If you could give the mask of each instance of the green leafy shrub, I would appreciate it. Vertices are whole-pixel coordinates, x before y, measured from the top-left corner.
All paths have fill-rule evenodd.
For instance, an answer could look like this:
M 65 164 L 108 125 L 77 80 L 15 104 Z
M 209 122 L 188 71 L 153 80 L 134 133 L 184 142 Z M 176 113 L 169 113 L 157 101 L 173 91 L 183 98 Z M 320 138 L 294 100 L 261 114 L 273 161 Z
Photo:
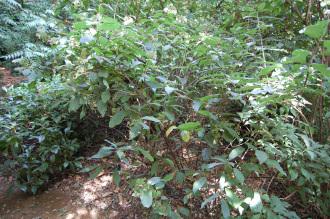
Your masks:
M 92 111 L 100 115 L 99 119 L 108 123 L 110 129 L 125 125 L 129 131 L 126 143 L 114 143 L 109 141 L 90 159 L 99 159 L 111 156 L 119 162 L 117 169 L 113 171 L 114 182 L 120 187 L 121 177 L 126 177 L 133 191 L 133 196 L 138 197 L 145 208 L 151 208 L 150 213 L 157 218 L 163 216 L 174 218 L 197 216 L 264 218 L 299 218 L 298 213 L 289 199 L 293 196 L 307 206 L 317 206 L 319 216 L 328 214 L 329 191 L 323 189 L 330 177 L 329 132 L 324 131 L 322 120 L 329 118 L 329 69 L 325 62 L 328 51 L 327 20 L 316 21 L 324 17 L 325 1 L 318 1 L 319 4 L 305 6 L 302 1 L 246 1 L 244 5 L 230 1 L 127 1 L 113 2 L 105 0 L 70 2 L 63 0 L 57 12 L 59 16 L 64 16 L 71 24 L 61 37 L 53 40 L 58 43 L 55 57 L 48 64 L 56 67 L 52 70 L 66 78 L 65 86 L 57 81 L 37 82 L 10 90 L 3 108 L 4 115 L 1 120 L 1 129 L 5 135 L 1 139 L 1 147 L 7 157 L 7 165 L 18 172 L 16 177 L 21 189 L 34 192 L 53 174 L 69 166 L 80 165 L 72 160 L 78 146 L 72 137 L 73 114 L 80 113 L 81 120 Z M 319 116 L 305 117 L 312 108 L 308 102 L 320 99 Z M 121 162 L 127 167 L 143 167 L 138 175 L 133 176 L 129 168 L 119 169 Z M 96 176 L 102 171 L 100 167 L 85 168 L 92 171 L 92 176 Z M 254 182 L 262 182 L 261 186 L 256 186 Z
M 51 180 L 51 176 L 59 173 L 65 169 L 81 165 L 78 160 L 76 162 L 74 156 L 80 147 L 77 140 L 73 138 L 72 131 L 72 124 L 75 117 L 67 111 L 68 99 L 66 90 L 58 77 L 54 79 L 41 82 L 34 82 L 27 84 L 22 84 L 16 87 L 11 87 L 6 89 L 6 96 L 1 98 L 0 107 L 1 112 L 0 121 L 0 129 L 1 133 L 0 142 L 0 148 L 5 161 L 1 169 L 10 173 L 15 179 L 18 187 L 23 191 L 35 193 L 41 187 Z
M 312 141 L 313 127 L 303 117 L 302 111 L 308 108 L 308 103 L 302 94 L 302 90 L 311 88 L 301 78 L 304 68 L 311 67 L 307 62 L 308 50 L 295 50 L 292 56 L 282 61 L 276 60 L 283 55 L 277 51 L 267 51 L 260 35 L 267 30 L 267 25 L 261 23 L 258 14 L 250 4 L 243 8 L 251 16 L 249 22 L 233 23 L 228 27 L 221 28 L 222 21 L 189 13 L 189 6 L 178 12 L 174 4 L 169 4 L 164 10 L 139 8 L 149 14 L 147 18 L 142 15 L 137 19 L 128 15 L 124 18 L 105 10 L 100 7 L 97 14 L 89 13 L 74 20 L 71 34 L 65 39 L 67 43 L 61 54 L 67 64 L 62 66 L 59 72 L 70 77 L 69 87 L 72 91 L 69 110 L 80 112 L 83 119 L 87 109 L 97 111 L 105 118 L 110 115 L 109 127 L 113 128 L 125 121 L 129 129 L 129 143 L 121 149 L 114 144 L 104 147 L 92 158 L 96 159 L 114 155 L 123 162 L 128 163 L 125 153 L 132 151 L 143 155 L 144 159 L 141 164 L 150 168 L 139 179 L 132 179 L 129 172 L 120 171 L 129 180 L 135 196 L 139 197 L 143 206 L 152 209 L 152 214 L 177 218 L 200 213 L 210 206 L 212 214 L 222 214 L 224 218 L 241 215 L 248 217 L 289 218 L 299 218 L 288 203 L 276 191 L 270 190 L 273 180 L 282 184 L 288 184 L 286 193 L 298 194 L 306 205 L 317 202 L 325 215 L 328 194 L 322 194 L 321 185 L 329 181 L 329 145 Z M 250 184 L 254 179 L 271 178 L 267 185 L 257 189 Z M 322 70 L 306 81 L 327 79 Z M 172 197 L 175 190 L 181 197 L 179 205 Z M 196 211 L 196 202 L 200 204 L 202 210 Z M 119 181 L 118 170 L 113 175 Z

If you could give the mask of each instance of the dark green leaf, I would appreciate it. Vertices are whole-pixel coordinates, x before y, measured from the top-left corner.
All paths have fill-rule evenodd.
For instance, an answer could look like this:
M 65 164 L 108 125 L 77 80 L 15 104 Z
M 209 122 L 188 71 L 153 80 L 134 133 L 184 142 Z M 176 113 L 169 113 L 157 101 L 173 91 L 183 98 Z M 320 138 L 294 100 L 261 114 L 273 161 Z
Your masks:
M 228 204 L 226 200 L 222 199 L 221 202 L 221 211 L 224 218 L 226 219 L 230 217 L 230 210 Z
M 102 147 L 96 154 L 91 157 L 91 159 L 100 159 L 108 156 L 112 154 L 113 152 L 113 148 L 111 147 Z
M 160 123 L 162 122 L 158 119 L 152 116 L 146 116 L 141 119 L 151 121 L 156 123 Z
M 152 206 L 153 200 L 152 191 L 142 191 L 140 195 L 140 199 L 143 206 L 147 208 L 150 208 Z
M 118 169 L 117 171 L 116 169 L 113 173 L 113 179 L 116 186 L 119 186 L 120 184 L 121 179 L 119 173 Z
M 200 122 L 187 122 L 189 123 L 185 123 L 178 126 L 178 130 L 179 129 L 182 131 L 190 131 L 195 130 L 200 128 L 201 126 Z
M 207 178 L 205 177 L 203 177 L 194 182 L 192 191 L 194 192 L 192 193 L 195 193 L 201 189 L 207 181 Z
M 261 164 L 267 161 L 268 157 L 267 153 L 264 152 L 259 150 L 256 150 L 255 153 L 256 156 L 259 161 L 260 165 Z
M 112 117 L 109 123 L 109 127 L 112 128 L 113 128 L 118 125 L 121 124 L 126 115 L 127 114 L 123 111 L 118 111 L 120 112 L 115 113 Z
M 316 24 L 308 26 L 304 31 L 305 34 L 310 37 L 314 39 L 320 39 L 321 37 L 326 35 L 328 31 L 328 28 L 329 20 L 325 20 L 321 21 L 318 21 Z
M 233 171 L 234 171 L 235 178 L 242 184 L 244 183 L 245 178 L 241 171 L 236 168 L 235 167 Z
M 228 157 L 229 160 L 232 160 L 241 155 L 242 155 L 242 153 L 246 150 L 242 147 L 238 147 L 234 149 L 230 152 L 230 153 Z

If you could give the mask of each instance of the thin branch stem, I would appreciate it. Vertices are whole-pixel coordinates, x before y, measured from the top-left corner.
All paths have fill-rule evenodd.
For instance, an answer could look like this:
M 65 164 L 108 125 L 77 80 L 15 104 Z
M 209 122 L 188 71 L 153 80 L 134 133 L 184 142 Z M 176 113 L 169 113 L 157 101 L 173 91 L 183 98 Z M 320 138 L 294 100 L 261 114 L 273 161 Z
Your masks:
M 265 56 L 264 47 L 263 39 L 260 26 L 260 22 L 258 12 L 257 14 L 257 26 L 259 31 L 260 39 L 262 54 L 263 60 L 263 64 L 265 68 L 266 66 L 266 60 Z

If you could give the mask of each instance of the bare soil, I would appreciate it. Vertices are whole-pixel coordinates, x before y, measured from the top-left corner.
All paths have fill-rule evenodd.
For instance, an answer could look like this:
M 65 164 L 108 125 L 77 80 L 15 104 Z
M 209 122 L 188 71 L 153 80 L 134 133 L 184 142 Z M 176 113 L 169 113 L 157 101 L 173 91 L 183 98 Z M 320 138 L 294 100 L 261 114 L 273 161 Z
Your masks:
M 0 67 L 0 86 L 8 86 L 16 84 L 26 79 L 25 77 L 21 76 L 17 77 L 12 75 L 10 71 L 9 70 L 2 67 Z
M 15 191 L 10 195 L 5 194 L 10 182 L 4 178 L 0 179 L 0 219 L 5 219 L 9 218 L 18 219 L 55 219 L 59 218 L 72 219 L 121 218 L 141 218 L 143 214 L 142 209 L 137 200 L 132 198 L 129 190 L 125 184 L 118 187 L 112 182 L 112 176 L 109 174 L 101 173 L 97 178 L 91 179 L 86 175 L 82 174 L 78 175 L 72 175 L 50 187 L 48 190 L 34 196 L 28 195 L 20 191 Z

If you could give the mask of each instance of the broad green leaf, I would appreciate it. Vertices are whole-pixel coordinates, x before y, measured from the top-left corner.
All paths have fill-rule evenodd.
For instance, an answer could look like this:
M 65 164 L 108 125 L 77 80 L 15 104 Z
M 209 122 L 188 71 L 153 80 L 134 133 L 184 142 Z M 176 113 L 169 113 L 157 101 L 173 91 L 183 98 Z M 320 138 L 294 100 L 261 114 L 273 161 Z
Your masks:
M 172 93 L 176 90 L 178 89 L 168 86 L 166 86 L 165 89 L 166 94 L 170 95 Z
M 199 129 L 201 127 L 201 123 L 199 122 L 187 122 L 189 123 L 185 123 L 178 126 L 178 130 L 179 129 L 182 131 L 189 131 Z
M 271 65 L 273 66 L 268 66 L 264 68 L 259 72 L 259 76 L 262 76 L 267 75 L 273 71 L 277 68 L 278 68 L 278 65 Z
M 148 180 L 148 184 L 153 185 L 154 185 L 162 181 L 163 180 L 159 177 L 153 177 Z
M 91 157 L 91 159 L 100 159 L 108 156 L 112 154 L 114 150 L 112 147 L 102 147 L 96 154 Z
M 113 115 L 109 123 L 109 127 L 112 128 L 113 128 L 118 125 L 121 124 L 126 115 L 127 114 L 123 111 L 118 111 L 120 112 L 115 113 L 115 115 Z
M 256 156 L 259 161 L 260 165 L 261 164 L 267 161 L 268 157 L 267 153 L 264 152 L 259 150 L 256 150 L 255 153 Z
M 200 101 L 193 101 L 193 106 L 192 104 L 193 109 L 195 112 L 199 111 L 200 108 L 202 104 Z
M 242 202 L 234 192 L 228 188 L 226 188 L 225 191 L 227 199 L 230 205 L 231 204 L 234 208 L 238 209 L 241 205 Z
M 238 147 L 234 149 L 230 152 L 230 153 L 228 157 L 229 160 L 232 160 L 241 155 L 242 155 L 242 153 L 246 150 L 242 147 Z
M 118 169 L 117 171 L 116 169 L 113 173 L 112 178 L 113 176 L 113 180 L 116 186 L 119 186 L 120 184 L 121 179 L 119 173 Z
M 218 193 L 215 193 L 213 194 L 203 201 L 201 205 L 201 208 L 203 208 L 209 203 L 215 200 L 219 195 Z
M 299 49 L 294 51 L 293 51 L 291 59 L 287 62 L 291 63 L 295 63 L 304 64 L 307 62 L 307 58 L 310 54 L 310 52 L 306 50 Z
M 80 38 L 80 43 L 85 44 L 86 44 L 94 40 L 94 37 L 88 35 L 84 35 L 84 36 Z
M 298 173 L 295 169 L 291 169 L 291 167 L 288 171 L 292 181 L 297 179 L 298 177 Z
M 207 117 L 216 121 L 217 120 L 219 119 L 212 113 L 206 110 L 199 110 L 198 113 L 199 114 Z
M 185 174 L 183 172 L 179 171 L 177 172 L 176 173 L 176 181 L 180 184 L 182 184 L 184 182 L 185 178 Z
M 223 163 L 215 162 L 213 163 L 211 163 L 202 165 L 203 169 L 208 170 L 210 170 L 220 165 L 225 165 Z
M 328 28 L 329 20 L 325 20 L 321 21 L 318 21 L 316 24 L 308 26 L 305 28 L 304 33 L 308 36 L 314 39 L 319 39 L 327 34 Z
M 140 199 L 143 206 L 147 208 L 150 208 L 152 206 L 153 200 L 152 191 L 142 191 L 140 195 Z
M 164 113 L 168 120 L 173 121 L 175 120 L 175 115 L 172 113 L 168 111 L 165 111 Z
M 102 167 L 98 167 L 96 168 L 92 171 L 89 173 L 89 179 L 95 179 L 103 170 L 103 168 Z
M 325 40 L 323 45 L 325 49 L 325 54 L 326 56 L 330 56 L 330 40 Z
M 190 138 L 190 132 L 188 131 L 183 131 L 179 134 L 181 135 L 181 139 L 185 142 L 189 142 Z
M 88 27 L 88 26 L 85 21 L 81 21 L 83 22 L 75 22 L 73 25 L 73 29 L 78 30 L 87 29 Z
M 71 99 L 69 103 L 69 111 L 73 111 L 73 112 L 78 110 L 81 106 L 80 101 L 80 99 L 76 97 L 75 97 Z
M 159 162 L 157 161 L 153 163 L 151 167 L 150 174 L 151 175 L 155 176 L 155 174 L 156 176 L 159 170 Z
M 316 64 L 312 64 L 312 67 L 316 70 L 320 72 L 322 76 L 326 77 L 330 77 L 330 68 L 325 64 L 318 64 L 314 63 Z
M 173 173 L 170 173 L 164 176 L 163 180 L 166 182 L 170 181 L 174 178 L 175 174 L 175 172 L 171 172 Z
M 207 178 L 205 177 L 203 177 L 199 179 L 193 183 L 193 190 L 192 188 L 193 193 L 195 193 L 201 189 L 207 181 Z
M 179 210 L 179 213 L 187 217 L 189 217 L 190 212 L 189 209 L 182 207 L 181 207 L 177 210 Z
M 142 127 L 140 123 L 138 122 L 134 123 L 133 122 L 133 126 L 130 128 L 129 135 L 129 139 L 131 140 L 135 138 L 140 134 Z
M 141 119 L 151 121 L 156 123 L 160 123 L 162 122 L 158 119 L 152 116 L 146 116 Z
M 223 199 L 221 199 L 221 209 L 222 215 L 224 218 L 225 219 L 230 218 L 230 211 L 227 201 Z
M 150 152 L 141 148 L 137 148 L 138 151 L 143 154 L 143 156 L 147 159 L 152 162 L 154 162 L 154 158 L 150 153 Z
M 168 137 L 172 131 L 176 129 L 178 127 L 174 126 L 172 126 L 168 128 L 166 132 L 166 137 Z
M 175 168 L 174 162 L 170 159 L 169 158 L 165 158 L 164 160 L 165 164 L 166 162 L 170 167 Z
M 97 102 L 97 108 L 99 112 L 102 116 L 102 117 L 106 115 L 105 114 L 107 110 L 107 104 L 106 104 L 100 100 L 100 101 Z
M 304 168 L 301 168 L 301 171 L 302 175 L 306 177 L 306 179 L 311 180 L 315 178 L 315 176 Z
M 235 138 L 239 138 L 239 136 L 237 132 L 231 127 L 230 127 L 229 123 L 222 123 L 221 125 L 228 133 L 233 139 Z
M 101 97 L 101 99 L 103 103 L 107 103 L 108 102 L 110 98 L 110 94 L 109 90 L 105 90 L 107 91 L 102 92 Z
M 260 194 L 258 192 L 254 192 L 254 195 L 249 204 L 250 207 L 253 212 L 258 213 L 262 211 L 263 207 L 263 206 Z
M 242 184 L 244 183 L 245 178 L 241 171 L 236 168 L 233 169 L 234 173 L 234 174 L 237 180 Z
M 280 165 L 278 161 L 274 160 L 267 160 L 266 163 L 269 167 L 277 169 L 281 174 L 285 176 L 287 175 L 284 171 L 283 169 Z
M 82 120 L 86 115 L 86 110 L 83 108 L 80 113 L 80 119 Z
M 85 173 L 87 173 L 95 169 L 96 167 L 97 169 L 97 165 L 94 165 L 86 167 L 81 170 L 80 171 L 80 172 Z
M 102 19 L 102 23 L 98 26 L 98 30 L 101 31 L 111 31 L 119 29 L 121 26 L 119 22 L 112 18 L 108 17 Z

